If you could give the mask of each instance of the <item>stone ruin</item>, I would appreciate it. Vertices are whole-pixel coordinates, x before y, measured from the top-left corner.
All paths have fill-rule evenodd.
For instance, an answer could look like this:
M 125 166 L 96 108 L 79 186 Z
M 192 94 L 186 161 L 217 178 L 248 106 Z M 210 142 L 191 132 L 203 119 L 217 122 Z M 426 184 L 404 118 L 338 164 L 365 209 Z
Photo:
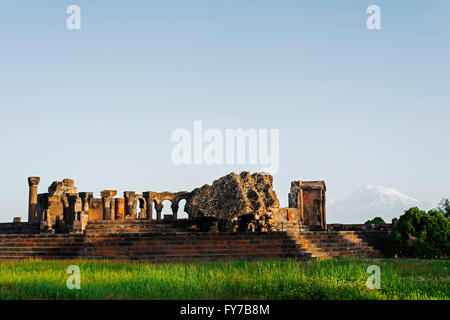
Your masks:
M 321 181 L 293 181 L 288 196 L 288 208 L 280 207 L 278 198 L 273 188 L 273 178 L 268 174 L 243 172 L 239 174 L 232 173 L 218 179 L 211 184 L 190 191 L 168 192 L 147 191 L 140 193 L 126 190 L 121 198 L 116 190 L 103 190 L 97 199 L 92 192 L 79 192 L 72 179 L 52 182 L 47 193 L 38 194 L 39 177 L 29 177 L 29 208 L 28 222 L 22 222 L 20 217 L 15 217 L 12 223 L 0 223 L 0 259 L 97 259 L 143 261 L 176 261 L 284 258 L 307 259 L 323 259 L 347 257 L 381 258 L 385 256 L 386 245 L 392 225 L 360 225 L 326 224 L 325 182 Z M 180 220 L 177 214 L 182 200 L 186 202 L 184 208 L 189 218 Z M 163 215 L 163 201 L 171 201 L 172 214 Z
M 117 190 L 104 190 L 100 192 L 100 198 L 95 198 L 92 192 L 78 192 L 73 180 L 67 179 L 53 182 L 46 193 L 37 194 L 40 177 L 28 177 L 29 189 L 29 201 L 28 222 L 38 223 L 42 233 L 82 233 L 89 221 L 151 220 L 155 223 L 176 222 L 184 219 L 178 219 L 177 215 L 180 201 L 186 199 L 185 210 L 189 218 L 183 223 L 188 231 L 202 231 L 217 232 L 224 231 L 247 232 L 263 232 L 297 230 L 305 227 L 326 231 L 325 197 L 326 187 L 324 181 L 293 181 L 291 185 L 288 208 L 280 208 L 279 201 L 273 187 L 273 177 L 266 173 L 255 173 L 243 172 L 239 174 L 231 173 L 214 181 L 211 185 L 205 185 L 192 191 L 168 192 L 145 191 L 139 194 L 134 191 L 124 191 L 122 197 L 117 197 Z M 171 201 L 172 215 L 161 216 L 164 200 Z M 156 219 L 153 218 L 153 204 L 156 211 Z

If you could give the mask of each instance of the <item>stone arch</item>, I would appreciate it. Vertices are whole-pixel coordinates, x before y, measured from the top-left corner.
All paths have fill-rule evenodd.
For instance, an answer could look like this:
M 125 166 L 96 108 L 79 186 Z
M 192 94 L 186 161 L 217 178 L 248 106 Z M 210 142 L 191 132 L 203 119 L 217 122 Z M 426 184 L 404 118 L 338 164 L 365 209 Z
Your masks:
M 159 193 L 156 193 L 155 199 L 156 199 L 160 202 L 162 202 L 166 200 L 168 200 L 172 202 L 174 198 L 174 194 L 170 192 L 163 192 Z
M 143 196 L 146 201 L 147 205 L 147 219 L 152 219 L 153 205 L 154 205 L 156 213 L 156 220 L 160 221 L 162 217 L 162 212 L 164 207 L 163 202 L 167 200 L 171 202 L 171 205 L 170 205 L 173 216 L 176 220 L 178 211 L 179 203 L 182 199 L 186 199 L 189 192 L 185 191 L 174 193 L 166 191 L 164 192 L 160 192 L 146 191 L 148 192 L 143 192 Z
M 172 206 L 171 206 L 173 214 L 173 217 L 175 220 L 178 219 L 178 215 L 179 205 L 181 200 L 185 200 L 189 192 L 185 191 L 181 191 L 173 194 Z
M 152 196 L 154 204 L 155 204 L 156 216 L 157 221 L 161 221 L 162 219 L 162 212 L 164 207 L 163 202 L 167 200 L 171 202 L 173 201 L 173 194 L 170 192 L 163 192 L 159 193 L 155 192 L 152 192 Z
M 161 201 L 158 199 L 154 199 L 153 202 L 155 206 L 156 215 L 156 219 L 157 221 L 161 221 L 161 215 L 163 208 L 163 206 L 162 201 Z
M 143 197 L 144 196 L 139 194 L 135 196 L 135 199 L 133 205 L 133 212 L 136 212 L 136 214 L 135 218 L 138 219 L 146 219 L 147 213 L 147 204 L 146 199 Z
M 177 203 L 183 199 L 186 199 L 189 193 L 188 191 L 180 191 L 182 192 L 178 192 L 173 195 L 174 197 L 174 201 L 178 202 Z

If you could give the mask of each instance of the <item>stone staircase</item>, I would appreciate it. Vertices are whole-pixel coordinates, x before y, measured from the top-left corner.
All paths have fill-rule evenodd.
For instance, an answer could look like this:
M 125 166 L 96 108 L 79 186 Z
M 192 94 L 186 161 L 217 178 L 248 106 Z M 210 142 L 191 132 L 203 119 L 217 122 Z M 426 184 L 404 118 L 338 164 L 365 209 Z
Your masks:
M 309 258 L 308 254 L 298 249 L 295 243 L 290 240 L 286 234 L 232 233 L 206 233 L 194 232 L 190 233 L 157 234 L 136 234 L 109 236 L 86 236 L 86 242 L 92 246 L 91 257 L 98 259 L 112 259 L 158 261 L 191 260 L 207 260 L 256 259 L 279 258 L 287 257 L 304 259 Z
M 5 235 L 0 235 L 0 259 L 19 259 L 30 258 L 53 259 L 102 259 L 125 260 L 160 261 L 193 260 L 290 258 L 302 259 L 323 259 L 360 256 L 374 258 L 383 257 L 384 246 L 389 232 L 382 231 L 293 231 L 262 233 L 231 233 L 181 232 L 171 224 L 153 224 L 149 221 L 140 221 L 127 224 L 115 222 L 90 223 L 84 235 L 71 234 Z
M 52 259 L 100 259 L 157 261 L 237 259 L 276 258 L 286 257 L 299 258 L 310 258 L 303 250 L 298 250 L 294 242 L 289 239 L 286 234 L 261 234 L 255 233 L 251 234 L 225 233 L 188 233 L 153 233 L 72 235 L 68 234 L 54 235 L 21 235 L 20 237 L 12 235 L 0 235 L 0 259 L 24 259 L 29 258 Z
M 46 234 L 22 235 L 14 235 L 10 234 L 6 235 L 2 234 L 0 237 L 0 259 L 20 259 L 31 258 L 54 259 L 73 259 L 81 257 L 86 248 L 83 235 L 70 235 L 66 234 L 56 235 Z
M 290 239 L 295 242 L 298 247 L 305 250 L 310 256 L 310 258 L 319 259 L 323 259 L 347 257 L 356 257 L 381 258 L 385 256 L 385 246 L 390 232 L 382 231 L 305 231 L 303 232 L 287 232 Z
M 84 232 L 87 235 L 121 234 L 148 233 L 167 233 L 186 232 L 186 229 L 183 223 L 183 220 L 179 220 L 175 223 L 171 221 L 167 221 L 158 223 L 154 221 L 144 220 L 136 220 L 105 221 L 89 221 Z

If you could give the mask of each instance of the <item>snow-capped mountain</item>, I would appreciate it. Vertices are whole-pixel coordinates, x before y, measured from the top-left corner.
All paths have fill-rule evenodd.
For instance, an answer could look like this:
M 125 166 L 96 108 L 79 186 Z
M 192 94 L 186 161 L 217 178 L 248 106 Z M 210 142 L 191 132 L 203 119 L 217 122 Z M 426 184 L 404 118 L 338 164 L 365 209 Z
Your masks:
M 344 200 L 337 202 L 327 207 L 327 223 L 362 223 L 377 216 L 382 217 L 388 224 L 393 218 L 397 218 L 405 212 L 403 211 L 415 206 L 427 211 L 432 208 L 432 203 L 423 202 L 408 196 L 394 189 L 381 186 L 368 185 L 362 188 Z

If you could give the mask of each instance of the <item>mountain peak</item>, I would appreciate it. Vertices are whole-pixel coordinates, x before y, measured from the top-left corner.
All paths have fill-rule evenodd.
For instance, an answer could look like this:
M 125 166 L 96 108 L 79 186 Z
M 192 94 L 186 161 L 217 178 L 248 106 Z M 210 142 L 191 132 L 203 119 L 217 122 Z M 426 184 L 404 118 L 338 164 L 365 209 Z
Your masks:
M 366 193 L 381 196 L 393 198 L 396 198 L 402 201 L 413 203 L 418 202 L 416 203 L 420 203 L 420 201 L 405 194 L 400 192 L 394 188 L 390 188 L 382 186 L 370 185 L 366 185 L 359 190 L 359 193 Z
M 416 206 L 422 209 L 427 210 L 431 208 L 431 204 L 417 200 L 395 189 L 382 186 L 370 185 L 366 185 L 345 199 L 330 206 L 327 211 L 328 221 L 338 223 L 363 223 L 367 220 L 372 219 L 376 216 L 382 217 L 386 222 L 390 222 L 394 218 L 398 217 L 404 213 L 404 211 L 412 207 Z

